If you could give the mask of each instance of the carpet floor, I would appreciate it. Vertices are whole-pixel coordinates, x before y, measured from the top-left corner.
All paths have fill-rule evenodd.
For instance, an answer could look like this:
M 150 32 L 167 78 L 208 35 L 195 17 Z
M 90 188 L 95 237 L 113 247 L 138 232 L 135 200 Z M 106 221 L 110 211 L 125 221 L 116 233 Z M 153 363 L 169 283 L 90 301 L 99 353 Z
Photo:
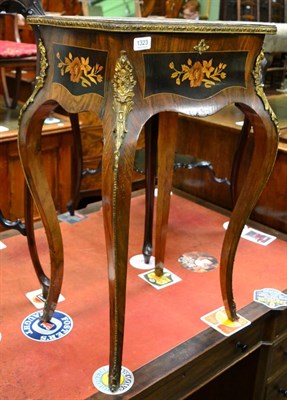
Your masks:
M 66 300 L 58 304 L 58 310 L 67 314 L 73 319 L 73 329 L 68 335 L 57 341 L 42 343 L 31 340 L 22 334 L 21 325 L 23 319 L 36 310 L 26 297 L 26 293 L 39 288 L 29 255 L 25 236 L 17 235 L 1 240 L 7 247 L 0 251 L 1 316 L 0 369 L 0 396 L 2 400 L 75 400 L 84 399 L 97 392 L 92 383 L 92 374 L 99 368 L 108 364 L 109 336 L 108 284 L 102 210 L 87 215 L 86 219 L 74 224 L 61 223 L 65 255 L 65 272 L 62 293 Z M 158 291 L 138 276 L 144 271 L 128 266 L 126 325 L 123 365 L 133 371 L 207 328 L 199 318 L 222 305 L 219 282 L 219 267 L 203 274 L 187 270 L 177 261 L 181 255 L 190 252 L 202 252 L 210 254 L 219 260 L 221 247 L 224 235 L 223 223 L 227 221 L 228 217 L 173 194 L 171 204 L 165 266 L 180 278 L 180 282 Z M 241 238 L 235 262 L 234 277 L 234 294 L 238 310 L 253 301 L 253 290 L 269 287 L 284 291 L 287 286 L 287 243 L 278 239 L 265 247 Z M 144 216 L 144 196 L 132 198 L 129 255 L 140 254 L 142 248 Z M 37 244 L 42 264 L 49 275 L 49 260 L 44 231 L 42 228 L 36 230 Z

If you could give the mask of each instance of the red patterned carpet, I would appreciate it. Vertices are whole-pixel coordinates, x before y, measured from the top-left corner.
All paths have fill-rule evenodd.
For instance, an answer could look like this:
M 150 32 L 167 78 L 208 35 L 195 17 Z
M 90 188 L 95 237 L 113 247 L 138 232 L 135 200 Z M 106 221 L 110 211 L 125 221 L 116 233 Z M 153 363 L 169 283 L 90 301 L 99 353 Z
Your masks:
M 58 310 L 66 313 L 72 318 L 74 325 L 70 333 L 59 341 L 40 343 L 26 338 L 21 331 L 21 324 L 24 318 L 37 310 L 26 298 L 25 293 L 39 288 L 30 260 L 25 237 L 18 235 L 2 240 L 8 247 L 0 251 L 1 277 L 1 319 L 0 330 L 2 337 L 0 344 L 0 396 L 2 400 L 75 400 L 84 399 L 96 392 L 91 380 L 95 370 L 108 363 L 108 314 L 108 287 L 102 215 L 100 211 L 88 215 L 87 219 L 72 225 L 61 223 L 65 249 L 65 273 L 62 293 L 66 300 L 58 304 Z M 187 252 L 195 251 L 208 253 L 219 259 L 224 232 L 222 225 L 228 219 L 222 215 L 173 194 L 172 198 L 166 257 L 166 267 L 183 280 L 162 290 L 156 290 L 137 276 L 143 271 L 128 266 L 128 279 L 125 344 L 123 365 L 133 371 L 208 327 L 199 318 L 222 305 L 219 284 L 219 269 L 204 273 L 191 272 L 179 265 L 178 257 Z M 287 243 L 278 239 L 266 247 L 241 239 L 236 259 L 234 278 L 234 293 L 238 309 L 252 302 L 254 289 L 270 287 L 280 290 L 287 289 Z M 132 199 L 130 246 L 130 256 L 140 253 L 142 245 L 144 210 L 144 196 Z M 49 262 L 43 228 L 36 231 L 42 263 L 48 272 Z

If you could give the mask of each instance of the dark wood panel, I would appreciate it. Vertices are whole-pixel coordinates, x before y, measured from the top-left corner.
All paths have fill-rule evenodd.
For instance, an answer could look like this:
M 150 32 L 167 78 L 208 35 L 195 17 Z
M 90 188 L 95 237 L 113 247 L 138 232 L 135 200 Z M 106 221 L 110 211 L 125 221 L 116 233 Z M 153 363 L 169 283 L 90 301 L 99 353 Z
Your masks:
M 66 203 L 70 200 L 71 192 L 71 155 L 72 135 L 70 125 L 67 118 L 63 128 L 54 125 L 46 128 L 42 138 L 43 161 L 45 166 L 47 176 L 56 208 L 61 213 L 66 211 Z M 18 153 L 17 142 L 17 131 L 11 131 L 0 135 L 0 178 L 1 182 L 0 189 L 0 208 L 6 218 L 13 220 L 24 217 L 24 177 Z M 37 210 L 34 217 L 38 218 Z M 5 229 L 0 225 L 0 231 Z
M 216 176 L 230 179 L 233 156 L 237 147 L 239 136 L 239 130 L 228 126 L 218 126 L 206 120 L 190 118 L 184 116 L 180 116 L 178 130 L 177 152 L 180 154 L 188 154 L 202 160 L 209 160 L 213 165 Z M 228 209 L 232 208 L 230 189 L 226 185 L 213 182 L 207 169 L 192 169 L 194 170 L 177 169 L 174 174 L 173 185 L 177 188 Z
M 177 149 L 179 153 L 192 155 L 198 158 L 211 161 L 217 176 L 222 178 L 226 177 L 230 179 L 233 158 L 237 147 L 241 128 L 234 123 L 243 121 L 243 115 L 232 106 L 221 112 L 205 119 L 191 118 L 180 116 L 179 120 Z M 287 209 L 286 204 L 287 192 L 287 149 L 284 140 L 284 131 L 286 134 L 286 117 L 281 117 L 282 139 L 275 165 L 269 181 L 251 215 L 253 220 L 285 233 L 287 232 Z M 177 188 L 191 194 L 225 208 L 232 210 L 232 203 L 230 190 L 226 185 L 213 182 L 207 170 L 188 170 L 178 169 L 174 174 L 173 184 Z M 241 186 L 247 173 L 252 148 L 250 148 L 243 160 L 239 177 L 239 189 Z

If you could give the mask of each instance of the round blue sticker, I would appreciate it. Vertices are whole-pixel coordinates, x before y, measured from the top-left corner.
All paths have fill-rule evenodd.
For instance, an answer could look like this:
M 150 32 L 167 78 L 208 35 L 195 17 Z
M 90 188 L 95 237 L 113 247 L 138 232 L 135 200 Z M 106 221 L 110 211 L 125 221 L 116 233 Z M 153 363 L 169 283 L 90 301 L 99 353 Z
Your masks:
M 21 329 L 24 335 L 30 339 L 41 342 L 49 342 L 58 340 L 62 338 L 68 334 L 72 330 L 73 324 L 72 318 L 63 312 L 55 311 L 52 319 L 48 322 L 44 322 L 39 319 L 42 315 L 43 311 L 38 311 L 31 314 L 24 319 L 21 326 Z

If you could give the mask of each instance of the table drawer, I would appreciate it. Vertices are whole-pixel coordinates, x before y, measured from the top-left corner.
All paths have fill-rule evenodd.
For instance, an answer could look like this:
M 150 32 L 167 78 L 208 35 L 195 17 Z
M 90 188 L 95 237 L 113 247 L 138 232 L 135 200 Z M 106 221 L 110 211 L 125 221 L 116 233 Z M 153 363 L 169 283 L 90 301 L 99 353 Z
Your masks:
M 265 400 L 278 400 L 286 398 L 287 400 L 287 369 L 285 369 L 285 371 L 271 383 L 268 385 Z
M 215 346 L 207 351 L 207 348 L 203 348 L 199 353 L 201 353 L 190 362 L 186 371 L 181 370 L 180 375 L 178 378 L 181 382 L 182 385 L 188 386 L 189 392 L 203 385 L 204 385 L 212 379 L 226 370 L 260 347 L 260 345 L 262 338 L 262 324 L 257 323 L 249 326 L 219 343 Z M 192 347 L 195 349 L 199 349 L 202 345 L 202 335 L 198 343 L 198 337 L 194 337 L 192 341 Z M 183 373 L 186 383 L 183 383 L 182 377 Z M 211 337 L 217 333 L 211 334 L 210 332 Z M 209 331 L 206 331 L 206 335 L 208 335 Z M 207 344 L 209 339 L 206 339 Z
M 276 318 L 275 334 L 276 336 L 280 336 L 282 334 L 287 333 L 287 310 L 283 310 L 285 311 L 279 311 L 278 315 Z
M 272 358 L 270 366 L 269 375 L 270 376 L 276 372 L 283 368 L 287 370 L 287 335 L 285 335 L 284 338 L 274 345 L 274 347 L 272 351 Z M 286 382 L 287 384 L 287 379 Z

